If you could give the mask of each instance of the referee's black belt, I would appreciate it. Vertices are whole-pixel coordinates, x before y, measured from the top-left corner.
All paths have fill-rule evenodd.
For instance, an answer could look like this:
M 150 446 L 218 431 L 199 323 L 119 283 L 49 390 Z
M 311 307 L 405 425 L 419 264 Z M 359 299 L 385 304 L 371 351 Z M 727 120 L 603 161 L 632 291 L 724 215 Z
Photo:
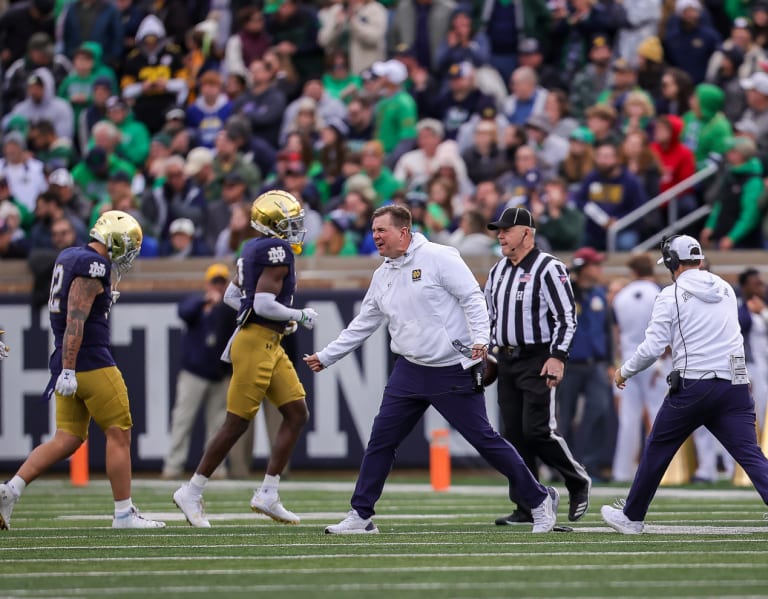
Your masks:
M 510 357 L 529 357 L 549 354 L 550 351 L 549 344 L 545 343 L 540 344 L 531 344 L 519 346 L 497 346 L 498 353 Z

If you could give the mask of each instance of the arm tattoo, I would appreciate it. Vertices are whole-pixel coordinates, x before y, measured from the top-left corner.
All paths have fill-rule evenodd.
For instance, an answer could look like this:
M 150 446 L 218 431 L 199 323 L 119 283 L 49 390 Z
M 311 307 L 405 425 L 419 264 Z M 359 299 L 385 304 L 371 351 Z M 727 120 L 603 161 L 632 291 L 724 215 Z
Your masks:
M 97 279 L 78 277 L 73 280 L 68 293 L 68 307 L 67 320 L 62 345 L 62 368 L 67 369 L 75 369 L 76 360 L 82 341 L 85 322 L 90 313 L 92 305 L 96 296 L 104 291 L 103 283 Z

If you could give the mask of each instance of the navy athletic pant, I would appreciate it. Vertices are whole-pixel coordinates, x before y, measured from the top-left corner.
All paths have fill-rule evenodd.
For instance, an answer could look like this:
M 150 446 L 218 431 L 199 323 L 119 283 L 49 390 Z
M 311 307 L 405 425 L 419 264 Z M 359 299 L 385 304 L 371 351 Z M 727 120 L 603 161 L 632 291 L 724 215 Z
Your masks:
M 351 504 L 362 518 L 370 518 L 375 512 L 374 507 L 382 492 L 385 481 L 394 463 L 397 448 L 414 427 L 429 406 L 433 406 L 481 455 L 489 464 L 509 479 L 511 497 L 520 498 L 530 506 L 538 506 L 547 496 L 546 488 L 537 482 L 514 447 L 500 436 L 491 426 L 487 417 L 483 393 L 472 391 L 472 373 L 459 365 L 444 367 L 427 367 L 414 364 L 403 358 L 398 358 L 385 389 L 379 412 L 374 421 L 369 442 L 364 455 Z
M 666 397 L 653 425 L 624 508 L 624 513 L 632 521 L 643 521 L 650 503 L 671 460 L 680 447 L 696 428 L 703 426 L 710 430 L 748 475 L 764 502 L 768 505 L 768 462 L 757 442 L 754 403 L 747 385 L 732 385 L 730 381 L 721 379 L 694 380 L 684 379 L 679 391 Z

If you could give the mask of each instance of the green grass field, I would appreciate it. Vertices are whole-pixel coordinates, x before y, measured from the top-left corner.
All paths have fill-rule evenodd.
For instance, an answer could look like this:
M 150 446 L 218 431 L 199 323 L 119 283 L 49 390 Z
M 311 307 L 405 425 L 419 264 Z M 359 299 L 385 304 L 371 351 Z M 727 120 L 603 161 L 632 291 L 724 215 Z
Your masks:
M 158 531 L 114 531 L 110 528 L 112 505 L 107 484 L 103 480 L 75 490 L 64 480 L 40 480 L 30 487 L 14 511 L 11 530 L 0 533 L 0 596 L 5 597 L 288 597 L 395 598 L 428 597 L 768 597 L 768 523 L 763 518 L 765 507 L 753 489 L 687 487 L 661 489 L 647 518 L 647 534 L 638 537 L 618 535 L 601 523 L 598 508 L 627 493 L 624 487 L 595 487 L 589 512 L 572 533 L 530 534 L 530 526 L 496 527 L 492 520 L 510 510 L 503 483 L 494 476 L 456 477 L 450 492 L 433 493 L 423 479 L 393 475 L 378 506 L 379 535 L 324 536 L 323 527 L 345 516 L 354 478 L 332 481 L 299 473 L 280 486 L 284 504 L 303 518 L 301 526 L 283 526 L 248 510 L 253 485 L 245 482 L 213 481 L 206 493 L 207 512 L 214 528 L 203 530 L 190 528 L 170 500 L 177 483 L 152 480 L 136 480 L 133 497 L 144 513 L 167 520 L 168 528 Z M 560 505 L 559 522 L 567 523 L 567 505 Z

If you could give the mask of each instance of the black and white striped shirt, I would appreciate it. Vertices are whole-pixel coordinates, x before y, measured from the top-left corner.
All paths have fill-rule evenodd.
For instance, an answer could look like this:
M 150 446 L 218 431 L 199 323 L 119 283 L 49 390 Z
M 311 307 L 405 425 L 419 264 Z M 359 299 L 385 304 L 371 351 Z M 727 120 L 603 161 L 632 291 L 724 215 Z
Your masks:
M 491 268 L 485 288 L 485 295 L 491 319 L 491 342 L 497 346 L 518 347 L 536 344 L 549 344 L 551 355 L 566 360 L 576 326 L 576 310 L 573 292 L 565 265 L 555 257 L 535 248 L 515 267 L 506 257 Z

